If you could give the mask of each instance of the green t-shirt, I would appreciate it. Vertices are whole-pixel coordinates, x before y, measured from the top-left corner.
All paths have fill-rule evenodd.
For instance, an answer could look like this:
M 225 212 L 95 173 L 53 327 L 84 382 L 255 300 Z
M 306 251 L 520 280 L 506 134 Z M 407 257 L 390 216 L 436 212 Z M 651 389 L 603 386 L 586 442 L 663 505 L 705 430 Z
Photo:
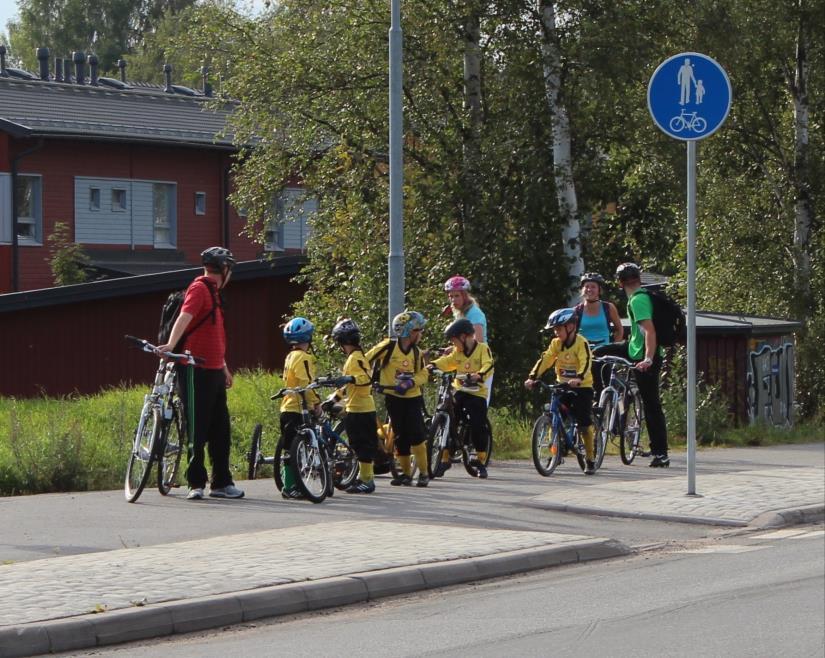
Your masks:
M 643 320 L 652 320 L 653 316 L 653 306 L 651 298 L 647 292 L 640 288 L 633 293 L 628 300 L 628 312 L 631 322 L 631 328 L 630 339 L 628 345 L 628 353 L 631 360 L 640 361 L 645 358 L 645 336 L 638 323 Z M 657 345 L 657 353 L 662 354 L 662 347 Z

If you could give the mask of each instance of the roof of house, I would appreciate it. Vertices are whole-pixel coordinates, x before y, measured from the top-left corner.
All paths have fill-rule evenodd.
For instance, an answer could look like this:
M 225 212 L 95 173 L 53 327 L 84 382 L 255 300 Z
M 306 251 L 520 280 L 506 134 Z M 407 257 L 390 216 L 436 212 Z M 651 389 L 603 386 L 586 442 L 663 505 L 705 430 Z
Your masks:
M 233 149 L 233 134 L 220 135 L 226 128 L 231 109 L 229 103 L 220 109 L 207 108 L 208 98 L 201 95 L 167 92 L 160 87 L 131 85 L 124 89 L 105 86 L 40 80 L 26 80 L 10 77 L 0 77 L 0 129 L 16 137 L 51 137 L 193 145 L 225 149 Z
M 798 321 L 767 317 L 750 315 L 719 313 L 710 311 L 697 310 L 696 315 L 696 329 L 698 334 L 746 334 L 754 336 L 775 335 L 785 335 L 793 333 L 802 327 L 802 323 Z M 626 328 L 630 328 L 630 320 L 622 317 L 622 323 Z

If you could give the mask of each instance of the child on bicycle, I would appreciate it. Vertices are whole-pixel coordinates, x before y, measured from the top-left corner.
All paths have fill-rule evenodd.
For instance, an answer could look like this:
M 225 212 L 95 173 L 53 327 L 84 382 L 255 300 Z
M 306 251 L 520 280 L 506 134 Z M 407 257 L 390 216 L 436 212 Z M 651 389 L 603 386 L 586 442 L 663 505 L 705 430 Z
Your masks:
M 396 338 L 387 338 L 367 352 L 365 356 L 372 366 L 377 388 L 385 394 L 386 405 L 395 438 L 395 444 L 402 473 L 389 483 L 394 486 L 413 486 L 411 455 L 415 456 L 419 471 L 417 487 L 425 487 L 429 484 L 423 400 L 421 386 L 427 381 L 428 373 L 424 365 L 424 357 L 417 345 L 427 320 L 417 311 L 405 311 L 393 317 L 391 329 Z
M 437 368 L 443 371 L 457 371 L 457 377 L 453 380 L 454 396 L 457 412 L 468 417 L 474 446 L 477 452 L 477 459 L 471 465 L 476 468 L 479 478 L 486 479 L 488 475 L 485 464 L 487 460 L 487 384 L 493 372 L 493 358 L 488 345 L 477 340 L 475 328 L 470 320 L 461 318 L 454 321 L 445 328 L 444 335 L 453 345 L 452 350 L 429 364 L 428 369 Z M 439 464 L 434 473 L 434 477 L 441 477 L 451 466 L 450 450 L 444 450 Z
M 595 434 L 591 413 L 593 394 L 592 357 L 588 341 L 579 334 L 575 308 L 563 308 L 555 311 L 549 316 L 545 330 L 553 329 L 555 336 L 548 347 L 534 366 L 523 385 L 530 390 L 542 374 L 555 365 L 557 381 L 568 384 L 575 393 L 571 398 L 572 408 L 585 445 L 586 455 L 585 475 L 595 474 Z
M 314 331 L 313 323 L 302 317 L 295 317 L 283 327 L 283 338 L 292 347 L 285 360 L 283 375 L 284 385 L 288 388 L 298 388 L 308 386 L 316 378 L 316 357 L 309 352 Z M 280 419 L 281 439 L 284 451 L 288 451 L 292 441 L 302 423 L 301 406 L 301 399 L 298 393 L 284 396 L 280 409 Z M 282 471 L 283 486 L 282 497 L 289 499 L 301 498 L 302 496 L 297 486 L 295 474 L 286 459 Z M 320 400 L 315 391 L 306 391 L 307 404 L 317 413 L 319 409 Z
M 344 318 L 332 328 L 331 336 L 347 356 L 343 371 L 343 375 L 352 379 L 350 383 L 337 390 L 323 402 L 322 407 L 326 409 L 345 398 L 347 414 L 344 421 L 349 443 L 358 457 L 359 467 L 358 479 L 346 489 L 346 493 L 373 493 L 375 489 L 373 464 L 377 448 L 377 428 L 375 403 L 371 392 L 372 382 L 371 369 L 360 345 L 361 337 L 359 328 L 353 320 Z

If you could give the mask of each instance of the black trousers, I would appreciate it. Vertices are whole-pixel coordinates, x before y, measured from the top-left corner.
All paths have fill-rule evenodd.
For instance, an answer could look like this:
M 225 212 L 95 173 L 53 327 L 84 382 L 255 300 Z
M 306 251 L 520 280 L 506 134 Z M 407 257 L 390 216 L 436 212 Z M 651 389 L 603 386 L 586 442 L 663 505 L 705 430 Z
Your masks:
M 572 388 L 562 395 L 562 402 L 569 406 L 579 428 L 583 429 L 592 425 L 592 407 L 594 392 L 592 388 L 586 387 Z
M 344 420 L 348 442 L 357 455 L 359 462 L 372 462 L 375 458 L 378 439 L 377 435 L 376 412 L 349 412 Z
M 636 378 L 644 409 L 646 425 L 650 439 L 650 450 L 655 455 L 668 455 L 668 446 L 666 421 L 661 402 L 660 393 L 660 376 L 663 363 L 663 358 L 657 353 L 651 367 L 645 371 L 636 370 Z M 619 356 L 630 360 L 627 343 L 616 343 L 597 348 L 597 355 L 608 355 Z
M 474 446 L 477 451 L 485 451 L 487 447 L 487 406 L 486 399 L 478 396 L 459 391 L 455 395 L 456 410 L 459 414 L 463 414 L 468 417 L 472 440 Z
M 420 444 L 426 440 L 426 429 L 423 414 L 423 397 L 419 396 L 412 398 L 403 398 L 385 395 L 386 407 L 390 417 L 390 421 L 395 437 L 395 446 L 399 456 L 409 456 L 411 452 L 410 447 Z
M 224 370 L 215 370 L 194 367 L 194 428 L 192 428 L 193 444 L 192 457 L 187 468 L 187 480 L 190 488 L 204 488 L 208 479 L 205 463 L 205 452 L 207 448 L 212 468 L 211 488 L 222 488 L 233 483 L 229 463 L 231 431 L 227 400 Z M 186 368 L 181 366 L 178 370 L 179 389 L 185 412 L 189 418 L 189 405 Z

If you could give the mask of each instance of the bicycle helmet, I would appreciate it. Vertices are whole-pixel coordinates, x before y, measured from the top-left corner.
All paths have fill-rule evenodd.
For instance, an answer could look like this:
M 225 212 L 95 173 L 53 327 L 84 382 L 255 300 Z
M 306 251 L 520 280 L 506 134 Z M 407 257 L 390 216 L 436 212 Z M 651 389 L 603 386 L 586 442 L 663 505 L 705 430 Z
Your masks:
M 455 320 L 446 327 L 444 331 L 444 335 L 447 339 L 456 338 L 466 335 L 475 335 L 475 329 L 472 323 L 465 318 L 461 318 Z
M 601 287 L 605 287 L 605 281 L 603 277 L 599 274 L 594 272 L 589 272 L 582 275 L 580 279 L 580 286 L 582 286 L 588 282 L 595 282 Z
M 283 334 L 285 341 L 289 344 L 297 344 L 310 342 L 314 332 L 314 325 L 308 320 L 302 317 L 295 317 L 286 324 L 283 329 Z
M 405 311 L 393 317 L 392 324 L 392 333 L 401 338 L 409 338 L 413 330 L 422 329 L 426 324 L 426 320 L 422 314 L 415 311 Z
M 334 341 L 340 345 L 360 345 L 360 330 L 355 322 L 348 318 L 344 318 L 337 322 L 332 330 L 331 335 Z
M 471 289 L 470 281 L 464 277 L 457 275 L 447 280 L 444 285 L 444 289 L 446 292 L 457 291 L 462 291 L 469 292 Z
M 225 266 L 230 269 L 235 265 L 236 261 L 230 250 L 219 246 L 215 246 L 204 250 L 201 254 L 202 263 L 209 271 L 218 272 L 222 272 Z
M 576 322 L 576 312 L 575 308 L 562 308 L 556 310 L 550 314 L 545 329 L 550 329 L 564 325 L 570 322 Z
M 616 278 L 621 282 L 636 280 L 640 279 L 641 273 L 641 269 L 637 264 L 630 262 L 626 262 L 618 265 L 616 272 Z

